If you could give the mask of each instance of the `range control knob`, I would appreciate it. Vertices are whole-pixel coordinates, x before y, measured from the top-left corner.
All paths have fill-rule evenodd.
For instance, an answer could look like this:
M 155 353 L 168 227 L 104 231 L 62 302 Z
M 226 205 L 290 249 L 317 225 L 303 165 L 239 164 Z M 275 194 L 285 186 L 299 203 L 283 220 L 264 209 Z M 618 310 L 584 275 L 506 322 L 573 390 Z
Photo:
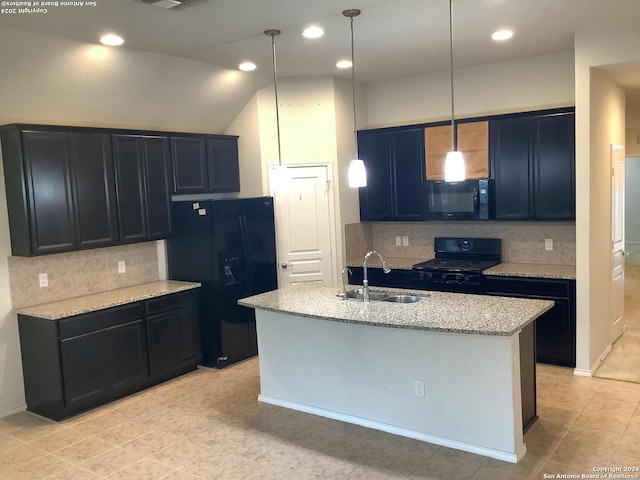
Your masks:
M 470 277 L 468 276 L 470 275 L 465 275 L 464 278 L 465 281 L 468 281 Z
M 442 279 L 446 279 L 447 275 L 444 273 L 442 273 L 441 276 Z
M 431 279 L 433 275 L 431 272 L 427 272 L 429 273 L 426 273 L 427 278 Z

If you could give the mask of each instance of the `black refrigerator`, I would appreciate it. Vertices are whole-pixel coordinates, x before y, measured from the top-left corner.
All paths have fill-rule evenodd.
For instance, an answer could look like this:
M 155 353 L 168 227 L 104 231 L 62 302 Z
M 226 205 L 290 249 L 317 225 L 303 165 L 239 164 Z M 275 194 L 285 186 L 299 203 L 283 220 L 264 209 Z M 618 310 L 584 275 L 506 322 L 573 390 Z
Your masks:
M 170 279 L 201 282 L 201 310 L 200 333 L 203 365 L 220 368 L 257 354 L 257 345 L 254 310 L 237 305 L 237 299 L 277 289 L 276 251 L 273 201 L 273 197 L 260 197 L 228 200 L 176 201 L 172 203 L 173 234 L 167 241 L 168 271 Z

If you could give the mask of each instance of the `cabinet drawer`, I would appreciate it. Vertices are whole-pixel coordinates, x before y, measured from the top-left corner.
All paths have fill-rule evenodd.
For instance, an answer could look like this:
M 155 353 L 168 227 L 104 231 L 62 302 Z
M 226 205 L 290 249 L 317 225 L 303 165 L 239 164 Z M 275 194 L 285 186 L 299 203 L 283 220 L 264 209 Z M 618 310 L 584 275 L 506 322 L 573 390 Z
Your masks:
M 129 304 L 98 311 L 92 313 L 79 315 L 65 319 L 59 321 L 59 331 L 60 339 L 63 339 L 85 334 L 126 323 L 144 316 L 144 308 L 142 302 L 137 303 Z
M 560 280 L 528 278 L 500 277 L 498 276 L 485 276 L 485 292 L 491 294 L 516 294 L 525 295 L 530 297 L 545 296 L 550 296 L 569 297 L 571 293 L 572 280 Z
M 162 296 L 150 299 L 146 301 L 146 309 L 147 315 L 152 315 L 171 310 L 173 310 L 192 305 L 197 304 L 198 300 L 198 289 L 191 290 Z

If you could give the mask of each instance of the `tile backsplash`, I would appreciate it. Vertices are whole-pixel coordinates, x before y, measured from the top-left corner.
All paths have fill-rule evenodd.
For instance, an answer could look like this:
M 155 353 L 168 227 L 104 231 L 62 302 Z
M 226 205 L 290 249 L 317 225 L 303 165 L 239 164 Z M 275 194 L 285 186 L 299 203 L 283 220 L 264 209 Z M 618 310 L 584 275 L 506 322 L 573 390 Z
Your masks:
M 348 261 L 360 259 L 370 250 L 374 249 L 389 257 L 428 259 L 433 258 L 433 239 L 437 236 L 464 237 L 481 237 L 502 238 L 502 262 L 568 265 L 574 265 L 576 260 L 575 245 L 575 222 L 422 222 L 418 223 L 402 222 L 361 222 L 345 225 L 346 255 Z M 409 236 L 409 246 L 396 246 L 396 236 Z M 553 239 L 553 250 L 545 250 L 545 239 Z
M 14 308 L 29 306 L 133 285 L 153 281 L 159 279 L 158 260 L 156 242 L 143 243 L 36 257 L 8 257 L 12 303 Z M 39 277 L 40 273 L 47 273 L 48 287 L 39 287 Z M 125 261 L 125 273 L 118 273 L 118 261 Z

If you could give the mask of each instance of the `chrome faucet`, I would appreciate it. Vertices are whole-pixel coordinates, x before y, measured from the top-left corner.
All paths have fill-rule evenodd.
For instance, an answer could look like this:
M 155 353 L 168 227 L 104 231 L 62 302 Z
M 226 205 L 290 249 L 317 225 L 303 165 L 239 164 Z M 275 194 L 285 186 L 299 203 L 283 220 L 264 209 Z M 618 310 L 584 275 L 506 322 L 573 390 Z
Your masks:
M 348 283 L 345 276 L 347 273 L 352 274 L 352 272 L 347 265 L 342 270 L 341 276 L 342 280 L 342 291 L 339 295 L 341 296 L 343 300 L 347 300 L 348 299 L 347 295 L 346 284 Z
M 367 273 L 367 262 L 369 258 L 373 255 L 377 255 L 382 262 L 383 273 L 388 274 L 391 270 L 388 266 L 383 256 L 379 252 L 375 251 L 370 251 L 365 255 L 363 265 L 363 301 L 366 303 L 370 302 L 369 285 Z

